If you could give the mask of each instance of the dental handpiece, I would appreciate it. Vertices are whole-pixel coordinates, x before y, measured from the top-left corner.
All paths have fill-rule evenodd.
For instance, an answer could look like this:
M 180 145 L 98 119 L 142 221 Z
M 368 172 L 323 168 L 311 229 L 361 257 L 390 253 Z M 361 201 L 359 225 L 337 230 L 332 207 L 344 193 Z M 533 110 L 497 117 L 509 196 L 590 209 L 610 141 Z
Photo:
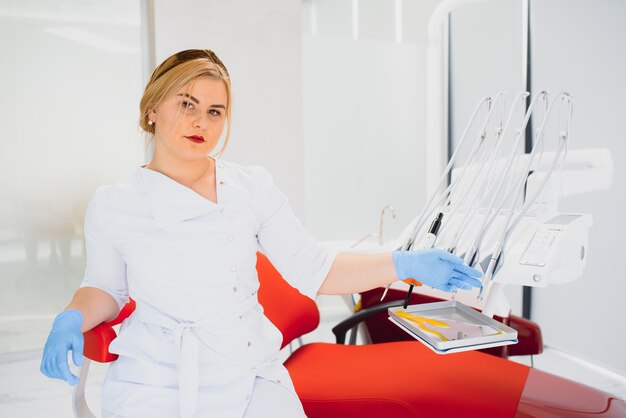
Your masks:
M 496 266 L 499 260 L 503 247 L 502 243 L 498 243 L 490 259 L 487 267 L 484 273 L 479 292 L 477 296 L 477 300 L 482 301 L 484 295 L 485 289 L 489 286 L 494 274 Z
M 441 223 L 443 217 L 443 213 L 439 212 L 436 218 L 429 229 L 429 231 L 423 239 L 420 245 L 417 249 L 420 250 L 428 249 L 433 247 L 436 240 L 436 235 L 440 229 Z M 410 239 L 398 250 L 403 251 L 410 251 L 413 245 L 413 241 L 414 240 Z M 405 279 L 404 281 L 410 284 L 409 295 L 413 288 L 415 280 L 411 279 Z M 391 284 L 387 284 L 385 288 L 380 300 L 381 301 L 385 298 Z
M 428 232 L 421 243 L 419 250 L 424 250 L 429 249 L 433 247 L 436 240 L 437 234 L 441 226 L 442 219 L 443 217 L 443 213 L 439 212 L 430 227 Z M 403 304 L 403 309 L 407 308 L 411 295 L 415 285 L 415 279 L 406 279 L 410 280 L 410 284 L 409 289 L 407 295 Z

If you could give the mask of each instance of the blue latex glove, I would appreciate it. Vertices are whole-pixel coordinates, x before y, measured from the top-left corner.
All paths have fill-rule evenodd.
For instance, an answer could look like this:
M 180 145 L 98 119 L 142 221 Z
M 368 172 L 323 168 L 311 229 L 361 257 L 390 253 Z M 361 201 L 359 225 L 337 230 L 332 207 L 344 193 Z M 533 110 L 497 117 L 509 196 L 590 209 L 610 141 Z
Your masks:
M 447 292 L 451 292 L 459 288 L 465 290 L 469 290 L 473 287 L 479 287 L 482 283 L 477 279 L 482 277 L 482 272 L 464 264 L 461 258 L 445 251 L 437 249 L 428 249 L 430 250 L 406 251 L 396 251 L 392 252 L 392 256 L 396 273 L 400 281 L 410 277 L 424 284 Z
M 76 366 L 82 366 L 84 341 L 81 329 L 83 318 L 81 312 L 75 309 L 70 309 L 60 313 L 54 320 L 52 328 L 45 345 L 40 369 L 43 374 L 49 377 L 64 380 L 71 385 L 78 383 L 79 379 L 70 372 L 68 361 L 68 352 L 72 350 L 72 357 L 73 361 Z

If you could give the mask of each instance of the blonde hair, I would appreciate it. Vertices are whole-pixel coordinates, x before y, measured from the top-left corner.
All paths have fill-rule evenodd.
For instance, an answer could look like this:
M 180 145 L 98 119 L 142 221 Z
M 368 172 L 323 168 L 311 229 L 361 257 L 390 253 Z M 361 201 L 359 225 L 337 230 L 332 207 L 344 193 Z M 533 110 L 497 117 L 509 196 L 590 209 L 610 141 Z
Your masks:
M 232 98 L 230 80 L 228 72 L 221 60 L 217 57 L 213 51 L 192 49 L 179 52 L 169 57 L 155 69 L 145 88 L 140 104 L 140 115 L 139 126 L 147 133 L 154 134 L 155 130 L 154 125 L 149 125 L 149 114 L 152 109 L 170 97 L 189 82 L 200 77 L 204 77 L 214 80 L 220 80 L 224 82 L 227 93 L 227 102 L 225 111 L 227 127 L 224 143 L 216 155 L 220 156 L 224 151 L 228 143 L 231 125 L 231 118 Z

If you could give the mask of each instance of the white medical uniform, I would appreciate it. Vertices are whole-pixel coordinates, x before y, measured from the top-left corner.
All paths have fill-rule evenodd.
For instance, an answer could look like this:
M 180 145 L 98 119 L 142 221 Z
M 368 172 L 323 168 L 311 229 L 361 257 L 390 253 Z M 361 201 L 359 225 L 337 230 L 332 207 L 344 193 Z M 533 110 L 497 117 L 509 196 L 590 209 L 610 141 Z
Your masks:
M 134 418 L 292 416 L 305 416 L 287 371 L 277 358 L 283 335 L 265 316 L 257 298 L 259 283 L 256 270 L 256 252 L 259 247 L 287 280 L 305 295 L 314 299 L 337 254 L 320 245 L 307 234 L 289 207 L 286 196 L 275 187 L 269 172 L 259 167 L 246 167 L 216 159 L 217 204 L 162 174 L 145 168 L 139 168 L 124 182 L 100 188 L 90 202 L 86 215 L 87 268 L 82 286 L 98 287 L 112 295 L 121 306 L 131 297 L 137 302 L 136 312 L 122 324 L 119 335 L 110 346 L 110 351 L 121 356 L 111 366 L 103 385 L 102 402 L 104 416 Z M 278 393 L 272 409 L 260 413 L 248 410 L 255 405 L 268 405 L 262 400 L 254 400 L 259 383 L 263 383 L 263 393 Z

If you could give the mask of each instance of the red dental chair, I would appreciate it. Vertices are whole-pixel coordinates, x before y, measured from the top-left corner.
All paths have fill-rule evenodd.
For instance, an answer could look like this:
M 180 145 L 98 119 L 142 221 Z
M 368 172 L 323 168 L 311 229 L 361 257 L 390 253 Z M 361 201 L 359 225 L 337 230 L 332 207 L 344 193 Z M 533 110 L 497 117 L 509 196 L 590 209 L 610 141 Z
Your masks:
M 310 343 L 298 348 L 285 362 L 308 417 L 315 418 L 356 417 L 363 418 L 393 417 L 442 418 L 450 417 L 539 418 L 589 418 L 594 417 L 609 418 L 626 417 L 626 402 L 602 391 L 512 362 L 500 357 L 479 352 L 467 352 L 445 355 L 435 354 L 417 341 L 398 341 L 366 345 L 351 345 L 323 343 Z M 319 313 L 315 303 L 288 285 L 265 257 L 259 253 L 257 265 L 260 281 L 259 299 L 268 317 L 283 333 L 283 347 L 302 335 L 314 330 L 319 325 Z M 100 362 L 114 361 L 116 356 L 108 352 L 108 345 L 116 337 L 110 323 L 104 323 L 85 334 L 85 357 Z M 81 369 L 81 382 L 77 387 L 74 401 L 77 418 L 94 417 L 85 405 L 84 394 L 78 387 L 85 384 Z M 350 318 L 333 329 L 339 341 L 345 340 L 346 332 L 362 318 L 368 319 L 369 312 L 360 313 L 358 319 Z M 132 301 L 114 322 L 118 323 L 133 312 L 134 306 Z M 88 369 L 88 361 L 82 368 Z

